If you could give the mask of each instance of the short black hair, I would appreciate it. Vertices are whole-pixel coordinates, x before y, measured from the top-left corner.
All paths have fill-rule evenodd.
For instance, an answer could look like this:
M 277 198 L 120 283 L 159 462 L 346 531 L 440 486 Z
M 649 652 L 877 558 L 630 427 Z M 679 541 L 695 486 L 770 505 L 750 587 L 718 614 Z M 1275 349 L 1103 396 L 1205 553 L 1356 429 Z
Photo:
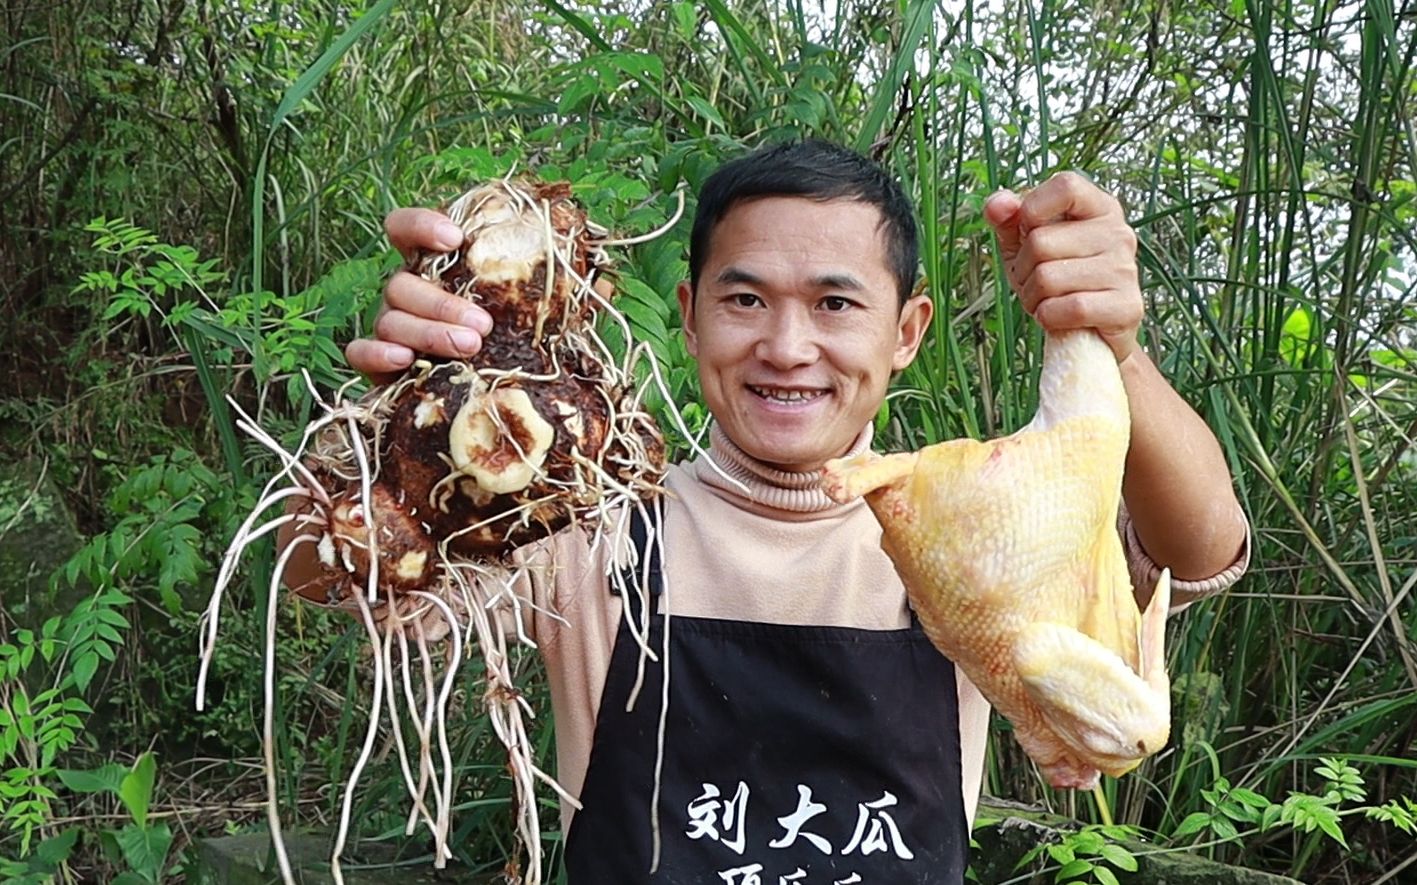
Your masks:
M 904 305 L 912 293 L 916 280 L 919 245 L 913 206 L 897 182 L 878 165 L 850 149 L 822 140 L 810 140 L 799 143 L 769 144 L 723 165 L 706 180 L 699 193 L 697 210 L 691 234 L 689 257 L 691 283 L 695 288 L 709 254 L 712 232 L 736 203 L 757 198 L 777 196 L 803 197 L 819 201 L 850 200 L 874 206 L 881 212 L 888 268 L 896 279 L 900 305 Z

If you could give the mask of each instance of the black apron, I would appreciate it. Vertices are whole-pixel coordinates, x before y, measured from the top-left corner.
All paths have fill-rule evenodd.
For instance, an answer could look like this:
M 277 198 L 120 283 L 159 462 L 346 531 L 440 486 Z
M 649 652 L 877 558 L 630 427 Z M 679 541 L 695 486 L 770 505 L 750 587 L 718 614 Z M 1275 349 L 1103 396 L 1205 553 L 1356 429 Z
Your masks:
M 661 846 L 658 869 L 652 875 L 651 805 L 664 668 L 649 661 L 635 708 L 625 712 L 641 653 L 625 622 L 639 615 L 639 598 L 630 593 L 616 640 L 597 720 L 582 800 L 567 837 L 565 863 L 571 885 L 698 885 L 958 885 L 963 882 L 968 842 L 962 798 L 957 700 L 953 665 L 931 646 L 918 625 L 891 631 L 788 625 L 670 616 L 670 690 L 658 818 Z M 658 612 L 660 567 L 657 544 L 650 559 L 651 648 L 662 649 L 664 618 Z M 643 563 L 645 531 L 637 518 L 633 533 Z

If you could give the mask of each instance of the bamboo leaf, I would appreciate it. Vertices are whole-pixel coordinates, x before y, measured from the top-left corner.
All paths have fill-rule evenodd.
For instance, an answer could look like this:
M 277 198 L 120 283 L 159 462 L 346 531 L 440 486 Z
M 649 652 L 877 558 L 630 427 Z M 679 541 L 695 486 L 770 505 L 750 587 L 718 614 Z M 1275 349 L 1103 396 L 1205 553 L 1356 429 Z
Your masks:
M 888 116 L 896 106 L 900 89 L 913 63 L 916 51 L 933 22 L 935 4 L 926 0 L 910 0 L 906 15 L 904 32 L 885 74 L 877 84 L 865 118 L 855 140 L 856 149 L 865 154 L 881 135 L 881 130 Z

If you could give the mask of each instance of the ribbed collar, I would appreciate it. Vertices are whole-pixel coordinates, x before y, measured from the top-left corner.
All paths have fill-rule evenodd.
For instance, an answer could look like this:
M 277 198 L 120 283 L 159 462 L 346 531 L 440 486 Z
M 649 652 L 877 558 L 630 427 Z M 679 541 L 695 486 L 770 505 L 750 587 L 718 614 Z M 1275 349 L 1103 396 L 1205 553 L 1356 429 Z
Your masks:
M 820 516 L 861 505 L 859 500 L 842 506 L 831 500 L 821 489 L 821 471 L 790 472 L 775 468 L 751 457 L 726 436 L 718 425 L 714 424 L 711 429 L 708 457 L 714 461 L 710 465 L 702 455 L 691 464 L 697 479 L 720 495 L 756 506 L 752 508 L 786 514 Z M 867 424 L 845 456 L 856 455 L 869 449 L 873 436 L 872 424 Z

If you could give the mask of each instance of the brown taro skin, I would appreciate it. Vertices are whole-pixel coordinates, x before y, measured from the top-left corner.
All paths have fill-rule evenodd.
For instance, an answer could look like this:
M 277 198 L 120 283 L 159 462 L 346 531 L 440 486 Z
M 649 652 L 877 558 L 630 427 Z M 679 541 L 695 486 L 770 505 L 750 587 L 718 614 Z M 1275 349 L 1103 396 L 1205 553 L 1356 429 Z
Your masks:
M 425 503 L 413 506 L 409 514 L 429 524 L 433 537 L 450 537 L 449 550 L 464 555 L 496 556 L 557 530 L 569 523 L 574 507 L 588 505 L 573 490 L 577 467 L 569 454 L 574 450 L 593 460 L 602 451 L 609 429 L 609 406 L 599 384 L 564 371 L 555 381 L 501 385 L 500 390 L 519 389 L 525 391 L 537 413 L 554 428 L 554 439 L 540 468 L 542 475 L 519 492 L 495 495 L 479 494 L 473 479 L 466 477 L 447 483 L 451 468 L 444 458 L 449 450 L 449 430 L 447 421 L 418 421 L 415 414 L 429 395 L 449 420 L 458 414 L 476 385 L 460 380 L 461 364 L 444 364 L 399 401 L 388 428 L 384 471 L 390 483 L 403 490 L 408 501 Z M 511 436 L 497 453 L 506 459 L 519 459 L 531 447 L 511 414 L 502 410 L 501 417 Z M 454 494 L 434 494 L 439 482 L 456 487 Z
M 365 428 L 366 444 L 379 446 L 373 496 L 379 529 L 380 592 L 405 593 L 431 583 L 442 555 L 488 561 L 503 560 L 513 549 L 558 531 L 599 500 L 604 488 L 590 461 L 620 482 L 631 484 L 647 475 L 643 464 L 634 477 L 624 465 L 650 461 L 647 472 L 656 483 L 664 468 L 664 443 L 649 422 L 615 423 L 633 406 L 627 391 L 597 359 L 585 333 L 595 324 L 597 302 L 580 287 L 596 282 L 604 256 L 594 242 L 598 234 L 571 196 L 570 184 L 522 183 L 486 185 L 464 196 L 461 223 L 467 238 L 456 254 L 416 256 L 408 269 L 432 278 L 430 267 L 443 266 L 438 278 L 444 289 L 476 302 L 490 313 L 494 324 L 479 353 L 466 362 L 428 358 L 414 381 L 379 410 L 388 418 L 375 437 Z M 358 519 L 359 485 L 312 464 L 313 470 L 332 492 L 331 530 L 321 548 L 324 576 L 298 591 L 316 602 L 337 603 L 368 578 L 367 530 Z M 560 255 L 547 257 L 546 238 L 548 220 Z M 634 452 L 626 451 L 625 425 L 639 436 Z M 351 464 L 345 459 L 338 473 L 349 477 Z
M 497 239 L 520 245 L 540 234 L 544 222 L 527 214 L 516 221 L 470 231 L 459 253 L 461 258 L 441 275 L 440 283 L 447 292 L 461 292 L 488 311 L 494 323 L 472 363 L 477 368 L 521 369 L 541 375 L 550 367 L 553 354 L 548 344 L 564 329 L 585 328 L 593 322 L 593 300 L 572 297 L 577 285 L 559 262 L 547 262 L 544 251 L 512 268 L 497 268 L 504 273 L 489 273 L 488 264 L 478 245 L 486 238 L 488 251 L 497 249 Z M 577 277 L 593 282 L 600 269 L 592 265 L 587 215 L 572 199 L 569 183 L 528 185 L 530 198 L 546 207 L 551 226 L 559 238 L 569 238 L 573 246 L 560 252 Z M 513 202 L 495 192 L 482 203 L 481 214 L 496 218 L 500 210 Z M 548 264 L 553 271 L 553 285 L 548 296 L 546 282 Z
M 375 481 L 370 488 L 378 530 L 379 580 L 381 592 L 405 593 L 423 587 L 429 582 L 435 561 L 434 545 L 424 528 L 411 515 L 398 493 L 382 482 Z M 318 578 L 295 589 L 297 593 L 319 604 L 339 604 L 353 575 L 362 589 L 369 572 L 369 535 L 366 513 L 360 504 L 359 483 L 353 483 L 332 497 L 328 509 L 327 541 L 321 544 L 322 573 Z

